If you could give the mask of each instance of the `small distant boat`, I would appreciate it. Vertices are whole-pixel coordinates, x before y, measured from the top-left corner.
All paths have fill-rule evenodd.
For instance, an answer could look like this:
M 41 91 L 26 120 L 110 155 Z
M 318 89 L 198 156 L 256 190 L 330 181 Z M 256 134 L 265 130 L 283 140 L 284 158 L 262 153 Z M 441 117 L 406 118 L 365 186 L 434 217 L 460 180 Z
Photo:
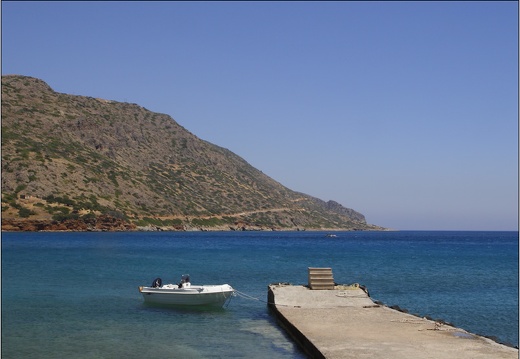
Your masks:
M 230 297 L 234 294 L 235 290 L 228 284 L 216 285 L 191 285 L 189 275 L 183 275 L 180 284 L 168 284 L 162 285 L 162 278 L 156 278 L 153 282 L 151 287 L 140 286 L 139 291 L 143 296 L 145 303 L 159 304 L 181 306 L 213 306 L 222 307 Z
M 337 238 L 337 235 L 335 234 L 327 234 L 326 237 L 329 238 Z

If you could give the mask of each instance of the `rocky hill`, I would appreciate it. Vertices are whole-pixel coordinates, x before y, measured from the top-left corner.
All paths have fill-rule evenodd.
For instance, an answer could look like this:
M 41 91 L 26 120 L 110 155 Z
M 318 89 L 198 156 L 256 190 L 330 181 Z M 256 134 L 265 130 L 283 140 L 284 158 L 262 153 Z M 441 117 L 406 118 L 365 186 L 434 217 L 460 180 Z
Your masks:
M 138 105 L 88 97 L 57 93 L 41 80 L 25 76 L 10 75 L 2 77 L 2 230 L 131 230 L 139 228 L 181 230 L 201 229 L 224 230 L 282 229 L 290 230 L 319 229 L 365 230 L 382 228 L 366 223 L 364 216 L 333 201 L 328 202 L 290 190 L 251 166 L 243 159 L 226 149 L 201 140 L 174 121 L 170 116 L 152 112 Z

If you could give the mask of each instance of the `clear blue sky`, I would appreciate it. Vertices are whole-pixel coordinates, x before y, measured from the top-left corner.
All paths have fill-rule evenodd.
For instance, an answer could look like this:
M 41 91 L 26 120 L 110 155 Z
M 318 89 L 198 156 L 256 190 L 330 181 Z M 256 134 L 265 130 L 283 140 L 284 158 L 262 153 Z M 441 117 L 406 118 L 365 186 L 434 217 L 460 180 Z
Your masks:
M 34 76 L 47 82 L 55 91 L 135 103 L 153 111 L 169 114 L 180 124 L 200 138 L 229 149 L 287 187 L 326 200 L 332 199 L 365 215 L 369 223 L 397 229 L 518 230 L 518 2 L 116 2 L 3 2 L 2 7 L 2 73 Z

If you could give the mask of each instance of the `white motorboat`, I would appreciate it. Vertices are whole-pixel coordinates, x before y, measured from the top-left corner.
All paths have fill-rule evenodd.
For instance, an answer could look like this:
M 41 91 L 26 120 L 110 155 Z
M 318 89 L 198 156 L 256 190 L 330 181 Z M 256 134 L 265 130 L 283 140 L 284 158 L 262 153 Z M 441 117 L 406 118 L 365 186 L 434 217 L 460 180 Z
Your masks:
M 190 280 L 188 275 L 183 275 L 180 284 L 168 284 L 162 285 L 162 281 L 159 277 L 155 279 L 151 287 L 140 286 L 139 291 L 143 296 L 145 303 L 185 306 L 215 306 L 222 307 L 235 291 L 229 284 L 215 285 L 191 285 Z

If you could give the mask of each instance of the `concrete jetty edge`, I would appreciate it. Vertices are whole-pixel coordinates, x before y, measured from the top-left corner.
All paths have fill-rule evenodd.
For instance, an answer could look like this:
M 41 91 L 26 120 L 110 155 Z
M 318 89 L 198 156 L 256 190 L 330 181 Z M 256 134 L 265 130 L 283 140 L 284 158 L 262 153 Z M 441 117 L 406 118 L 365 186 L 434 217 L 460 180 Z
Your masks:
M 358 286 L 337 286 L 332 290 L 311 290 L 308 286 L 280 283 L 268 285 L 268 307 L 278 323 L 309 358 L 325 358 L 329 359 L 369 357 L 373 359 L 400 359 L 405 358 L 426 359 L 434 358 L 455 359 L 517 359 L 519 354 L 518 348 L 513 348 L 496 342 L 491 339 L 452 326 L 445 322 L 420 317 L 388 307 L 379 302 L 375 302 Z
M 306 354 L 312 358 L 321 359 L 326 359 L 324 355 L 320 351 L 311 341 L 278 310 L 275 304 L 275 296 L 269 285 L 268 290 L 268 306 L 271 312 L 276 318 L 278 323 L 293 340 Z

